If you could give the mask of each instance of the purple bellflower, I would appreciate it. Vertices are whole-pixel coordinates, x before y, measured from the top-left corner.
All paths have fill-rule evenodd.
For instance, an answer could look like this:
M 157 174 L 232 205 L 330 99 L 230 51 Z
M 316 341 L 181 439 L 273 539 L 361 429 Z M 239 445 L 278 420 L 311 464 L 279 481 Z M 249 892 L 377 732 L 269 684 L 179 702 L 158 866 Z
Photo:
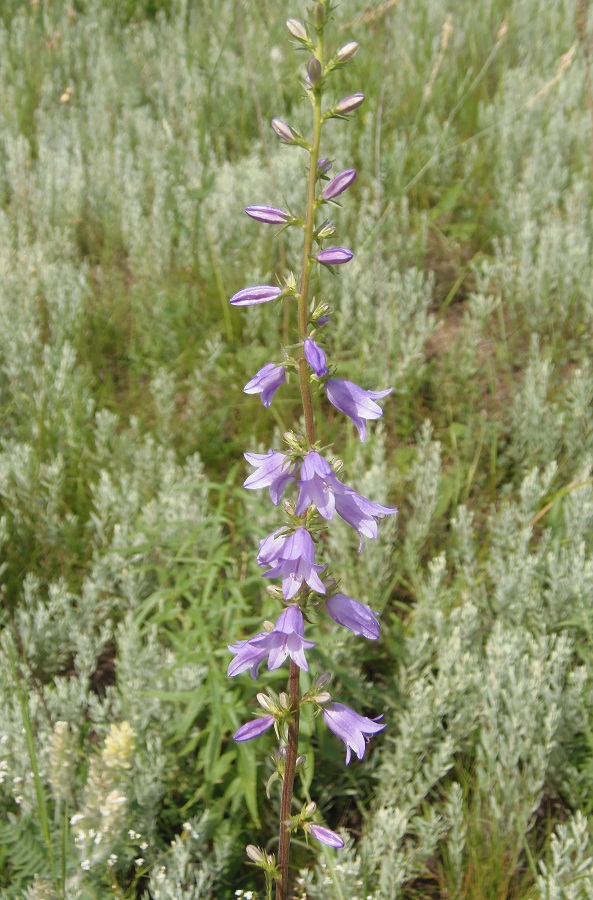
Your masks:
M 229 302 L 235 306 L 244 306 L 257 305 L 269 302 L 278 298 L 282 292 L 280 288 L 272 286 L 262 285 L 245 288 L 232 296 Z
M 310 451 L 303 461 L 298 485 L 299 495 L 295 509 L 295 515 L 302 515 L 312 503 L 324 518 L 331 520 L 335 512 L 357 531 L 360 537 L 359 552 L 362 548 L 362 537 L 376 539 L 378 531 L 376 517 L 393 514 L 397 511 L 395 507 L 387 507 L 369 500 L 344 484 L 338 479 L 327 460 L 315 451 Z
M 369 500 L 350 488 L 343 486 L 343 490 L 335 495 L 335 508 L 338 515 L 354 528 L 360 536 L 359 549 L 360 554 L 363 544 L 363 536 L 373 540 L 377 538 L 378 531 L 376 519 L 381 516 L 394 514 L 398 511 L 396 507 L 388 507 Z
M 243 486 L 248 489 L 257 489 L 265 487 L 269 487 L 270 498 L 275 505 L 279 504 L 283 492 L 288 483 L 294 480 L 294 473 L 296 465 L 290 462 L 287 455 L 271 450 L 266 454 L 245 453 L 244 455 L 248 463 L 258 469 L 246 479 Z
M 302 613 L 297 605 L 291 605 L 282 612 L 271 632 L 260 632 L 250 639 L 229 646 L 229 650 L 236 655 L 229 665 L 227 674 L 231 677 L 250 669 L 252 677 L 256 679 L 259 666 L 264 659 L 268 657 L 268 669 L 273 670 L 281 666 L 289 656 L 303 671 L 309 670 L 304 651 L 314 647 L 315 643 L 304 639 L 304 621 Z
M 326 600 L 326 611 L 335 622 L 347 628 L 357 635 L 361 635 L 370 640 L 377 640 L 380 635 L 380 626 L 375 614 L 370 607 L 343 594 L 338 593 Z
M 320 263 L 327 265 L 338 265 L 347 263 L 352 259 L 353 255 L 348 248 L 334 247 L 318 252 L 315 258 Z
M 257 560 L 259 565 L 273 567 L 263 576 L 272 578 L 281 576 L 284 599 L 291 600 L 299 590 L 304 582 L 314 591 L 325 594 L 325 588 L 318 575 L 325 567 L 315 564 L 315 545 L 308 531 L 303 527 L 299 527 L 294 532 L 287 535 L 280 535 L 272 534 L 261 541 Z
M 257 221 L 268 224 L 277 224 L 282 225 L 286 224 L 286 220 L 290 218 L 289 214 L 280 209 L 269 206 L 248 206 L 245 210 L 248 216 Z
M 306 359 L 316 376 L 320 378 L 329 373 L 326 363 L 326 356 L 324 352 L 313 339 L 307 338 L 304 342 L 304 351 Z
M 381 391 L 366 391 L 350 381 L 335 379 L 328 379 L 324 385 L 328 399 L 338 409 L 350 417 L 358 430 L 361 442 L 365 441 L 366 433 L 366 420 L 373 420 L 379 418 L 383 415 L 383 410 L 373 401 L 384 397 L 391 393 L 392 388 Z
M 339 849 L 344 848 L 344 841 L 334 832 L 323 826 L 312 824 L 308 826 L 313 837 L 320 842 L 334 848 Z
M 322 199 L 329 200 L 339 195 L 349 188 L 356 178 L 357 173 L 355 169 L 347 169 L 335 176 L 328 184 L 321 195 Z
M 273 725 L 275 720 L 274 716 L 264 716 L 247 723 L 238 729 L 234 736 L 235 742 L 241 742 L 250 740 L 260 736 Z
M 278 366 L 272 363 L 268 363 L 258 371 L 248 383 L 243 387 L 243 392 L 247 394 L 261 394 L 261 401 L 264 407 L 268 408 L 272 401 L 275 393 L 281 385 L 285 383 L 286 379 L 286 370 L 284 366 Z
M 377 724 L 377 720 L 373 720 L 358 714 L 345 705 L 338 703 L 333 703 L 323 709 L 323 715 L 326 725 L 346 744 L 346 765 L 349 765 L 352 750 L 359 759 L 363 758 L 369 736 L 386 728 L 385 724 Z M 382 715 L 376 718 L 381 719 Z

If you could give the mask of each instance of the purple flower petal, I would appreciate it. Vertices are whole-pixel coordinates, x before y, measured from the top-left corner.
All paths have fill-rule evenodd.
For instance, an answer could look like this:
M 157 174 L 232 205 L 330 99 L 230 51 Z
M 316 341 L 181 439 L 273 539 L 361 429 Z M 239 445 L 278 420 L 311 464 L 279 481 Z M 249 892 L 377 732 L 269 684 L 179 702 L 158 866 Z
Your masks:
M 235 306 L 246 306 L 262 304 L 276 299 L 280 296 L 281 292 L 280 288 L 270 286 L 262 285 L 245 288 L 237 293 L 230 299 L 230 303 Z
M 369 735 L 379 732 L 385 728 L 385 724 L 378 725 L 376 720 L 361 716 L 343 704 L 334 703 L 323 709 L 323 716 L 327 726 L 346 744 L 346 764 L 349 764 L 352 749 L 359 759 L 363 759 Z M 379 715 L 378 719 L 383 718 Z
M 282 366 L 277 366 L 272 363 L 268 363 L 258 371 L 248 383 L 243 387 L 243 392 L 247 394 L 261 394 L 261 402 L 267 409 L 271 403 L 275 393 L 281 385 L 285 383 L 286 379 L 286 369 Z
M 274 716 L 260 717 L 240 727 L 234 735 L 234 740 L 237 742 L 247 741 L 258 737 L 270 728 L 275 722 Z
M 306 359 L 310 366 L 318 377 L 320 378 L 329 373 L 326 363 L 326 356 L 324 352 L 314 340 L 307 338 L 304 342 L 304 351 Z
M 249 464 L 256 467 L 257 471 L 248 476 L 243 486 L 248 489 L 257 489 L 269 487 L 270 498 L 275 505 L 279 504 L 283 492 L 288 483 L 294 480 L 294 472 L 297 465 L 290 462 L 287 456 L 281 453 L 271 450 L 266 454 L 245 453 L 244 456 Z
M 353 256 L 352 252 L 348 248 L 335 247 L 324 250 L 317 253 L 316 258 L 317 261 L 325 265 L 339 265 L 349 262 Z
M 322 199 L 327 200 L 332 199 L 342 193 L 349 188 L 356 178 L 357 174 L 355 169 L 347 169 L 334 177 L 328 184 L 321 195 Z
M 245 209 L 246 214 L 257 221 L 268 224 L 278 224 L 283 225 L 289 217 L 289 214 L 278 208 L 267 206 L 250 206 Z
M 324 594 L 326 589 L 317 574 L 325 568 L 314 563 L 315 555 L 315 545 L 308 531 L 304 527 L 299 527 L 292 533 L 285 535 L 271 534 L 260 543 L 257 560 L 259 565 L 273 567 L 263 576 L 273 578 L 282 576 L 283 595 L 286 600 L 291 600 L 306 582 L 312 590 Z
M 328 399 L 338 409 L 351 418 L 358 430 L 361 442 L 365 441 L 366 433 L 366 420 L 377 419 L 383 415 L 383 410 L 373 401 L 384 397 L 391 393 L 391 388 L 381 391 L 366 391 L 350 381 L 336 379 L 328 379 L 324 385 Z
M 370 640 L 377 640 L 380 635 L 380 626 L 376 616 L 369 606 L 353 599 L 343 594 L 338 593 L 326 600 L 326 611 L 335 622 L 347 628 L 357 635 L 361 635 Z
M 325 845 L 339 849 L 344 848 L 344 842 L 338 834 L 323 826 L 312 824 L 309 827 L 312 836 Z

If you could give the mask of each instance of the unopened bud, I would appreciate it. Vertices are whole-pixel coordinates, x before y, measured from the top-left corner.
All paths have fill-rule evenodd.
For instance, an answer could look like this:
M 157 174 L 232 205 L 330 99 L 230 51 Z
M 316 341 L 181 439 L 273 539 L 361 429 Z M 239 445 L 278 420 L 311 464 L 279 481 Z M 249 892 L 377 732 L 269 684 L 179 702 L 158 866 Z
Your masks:
M 332 162 L 327 158 L 323 158 L 318 161 L 317 165 L 317 169 L 318 177 L 325 175 L 332 167 Z
M 272 120 L 271 125 L 278 137 L 283 141 L 290 144 L 297 143 L 291 127 L 281 120 L 276 118 Z
M 265 860 L 266 854 L 261 850 L 257 847 L 253 845 L 247 845 L 246 849 L 246 853 L 249 858 L 255 863 L 259 865 Z
M 285 692 L 281 692 L 279 695 L 279 702 L 280 706 L 287 710 L 290 708 L 290 700 L 288 694 Z
M 302 814 L 303 817 L 310 817 L 315 813 L 316 809 L 316 802 L 310 801 L 303 807 Z
M 306 763 L 307 758 L 306 755 L 302 755 L 297 757 L 295 765 L 297 769 L 298 768 L 304 766 Z
M 322 688 L 329 683 L 332 677 L 331 673 L 328 670 L 317 677 L 314 682 L 314 687 Z
M 308 35 L 305 26 L 298 19 L 291 18 L 286 21 L 287 28 L 290 32 L 297 40 L 308 43 Z
M 323 4 L 320 2 L 315 2 L 313 6 L 311 16 L 312 16 L 312 20 L 316 27 L 319 28 L 323 27 L 325 20 L 325 10 Z
M 364 103 L 365 97 L 363 93 L 357 93 L 346 97 L 339 101 L 339 102 L 334 109 L 336 113 L 346 114 L 351 112 L 359 107 Z
M 331 694 L 327 690 L 316 695 L 315 700 L 320 704 L 328 703 L 331 699 Z
M 314 87 L 318 87 L 321 83 L 322 79 L 322 71 L 320 63 L 316 58 L 311 58 L 307 66 L 307 73 L 310 84 Z
M 271 585 L 267 585 L 266 589 L 269 595 L 274 599 L 279 600 L 283 599 L 283 592 L 281 586 Z
M 261 707 L 268 712 L 273 713 L 277 712 L 275 703 L 268 696 L 262 692 L 257 694 L 257 700 Z
M 347 62 L 355 56 L 359 49 L 359 45 L 356 41 L 352 41 L 343 46 L 337 53 L 337 59 L 341 62 Z

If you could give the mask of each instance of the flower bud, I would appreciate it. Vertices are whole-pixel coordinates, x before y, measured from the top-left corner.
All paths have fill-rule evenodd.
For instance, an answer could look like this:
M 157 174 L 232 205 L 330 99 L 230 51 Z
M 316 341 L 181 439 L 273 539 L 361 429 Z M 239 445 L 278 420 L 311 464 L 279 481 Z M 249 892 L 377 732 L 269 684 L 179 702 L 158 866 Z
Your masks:
M 298 19 L 291 18 L 286 21 L 287 28 L 294 37 L 301 42 L 308 43 L 308 35 L 305 26 Z
M 318 161 L 317 166 L 318 177 L 325 175 L 332 167 L 332 162 L 327 158 L 323 158 Z
M 359 48 L 359 44 L 355 41 L 351 41 L 345 45 L 339 50 L 337 54 L 337 58 L 340 62 L 344 63 L 350 61 L 357 53 Z
M 264 285 L 262 286 L 255 286 L 246 288 L 233 295 L 229 302 L 236 306 L 245 306 L 262 304 L 276 299 L 280 296 L 281 292 L 280 288 Z
M 317 87 L 321 84 L 322 78 L 322 71 L 320 63 L 316 58 L 311 58 L 307 66 L 307 73 L 309 81 L 312 87 Z
M 296 141 L 293 132 L 289 125 L 276 118 L 272 120 L 271 125 L 278 137 L 283 141 L 287 143 L 296 143 Z
M 321 194 L 322 199 L 329 200 L 337 196 L 349 188 L 356 178 L 356 169 L 348 169 L 335 176 L 329 183 Z
M 322 2 L 315 2 L 313 6 L 311 15 L 313 23 L 315 24 L 316 28 L 322 28 L 325 23 L 325 10 Z
M 245 208 L 245 212 L 253 219 L 260 222 L 270 224 L 286 224 L 286 220 L 290 218 L 289 214 L 275 207 L 263 206 L 250 206 Z
M 261 864 L 265 857 L 265 852 L 253 845 L 247 845 L 246 849 L 246 853 L 249 858 L 253 862 L 257 864 Z
M 320 251 L 316 256 L 317 261 L 325 265 L 338 265 L 347 263 L 352 259 L 353 255 L 349 249 L 345 248 L 336 247 Z
M 364 93 L 357 93 L 346 97 L 339 101 L 339 103 L 334 107 L 334 111 L 340 114 L 346 114 L 351 112 L 361 106 L 365 99 Z

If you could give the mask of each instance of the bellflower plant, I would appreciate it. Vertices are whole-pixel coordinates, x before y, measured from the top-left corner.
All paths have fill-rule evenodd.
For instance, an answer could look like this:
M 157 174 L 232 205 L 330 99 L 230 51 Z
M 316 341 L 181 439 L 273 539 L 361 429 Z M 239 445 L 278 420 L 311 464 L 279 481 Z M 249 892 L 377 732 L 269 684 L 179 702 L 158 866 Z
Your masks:
M 361 441 L 365 441 L 367 422 L 381 417 L 383 410 L 375 401 L 386 398 L 392 389 L 368 390 L 331 374 L 326 354 L 326 332 L 331 333 L 331 311 L 326 303 L 310 296 L 311 273 L 350 262 L 353 252 L 341 246 L 323 247 L 337 233 L 334 224 L 320 215 L 323 207 L 334 205 L 356 180 L 356 169 L 347 167 L 329 180 L 332 161 L 320 155 L 322 126 L 330 119 L 345 120 L 364 103 L 364 94 L 355 92 L 329 107 L 324 99 L 333 75 L 351 62 L 359 48 L 354 40 L 328 54 L 325 34 L 331 11 L 330 0 L 314 2 L 308 23 L 292 18 L 286 22 L 290 35 L 308 56 L 302 81 L 312 110 L 311 137 L 306 137 L 284 121 L 274 118 L 270 125 L 280 141 L 308 154 L 306 201 L 304 211 L 292 213 L 266 204 L 251 205 L 244 211 L 259 224 L 299 228 L 303 234 L 302 267 L 278 285 L 258 285 L 241 289 L 229 301 L 236 307 L 283 301 L 296 311 L 296 343 L 284 351 L 283 363 L 267 362 L 244 387 L 245 394 L 259 394 L 264 407 L 269 407 L 276 391 L 297 375 L 305 422 L 305 435 L 289 431 L 284 436 L 285 447 L 262 454 L 247 452 L 245 458 L 254 469 L 243 484 L 246 489 L 268 489 L 272 503 L 278 507 L 286 491 L 293 498 L 284 500 L 278 528 L 261 541 L 256 558 L 266 579 L 278 579 L 280 584 L 269 589 L 281 607 L 276 623 L 264 623 L 263 631 L 228 646 L 233 656 L 227 671 L 232 678 L 248 671 L 255 680 L 262 662 L 272 671 L 288 663 L 288 690 L 277 696 L 270 692 L 257 694 L 264 714 L 241 726 L 234 735 L 235 742 L 254 740 L 273 727 L 280 746 L 274 757 L 281 789 L 278 858 L 252 845 L 247 848 L 248 858 L 265 871 L 268 899 L 276 885 L 276 900 L 289 900 L 289 858 L 291 833 L 299 830 L 336 850 L 344 846 L 343 838 L 319 822 L 315 802 L 309 801 L 297 812 L 293 795 L 296 767 L 306 761 L 298 754 L 300 711 L 308 704 L 345 745 L 347 765 L 353 753 L 362 760 L 369 739 L 385 727 L 381 715 L 371 719 L 332 699 L 327 689 L 330 673 L 321 673 L 305 695 L 300 692 L 300 671 L 309 671 L 308 655 L 317 644 L 305 636 L 306 613 L 319 610 L 335 623 L 368 640 L 378 640 L 381 628 L 376 613 L 367 605 L 338 591 L 338 581 L 329 575 L 319 536 L 336 513 L 359 534 L 361 551 L 363 538 L 376 539 L 379 520 L 397 510 L 363 497 L 338 478 L 338 469 L 316 441 L 312 391 L 322 388 L 330 403 L 353 421 Z M 323 349 L 318 342 L 320 328 L 324 327 Z

